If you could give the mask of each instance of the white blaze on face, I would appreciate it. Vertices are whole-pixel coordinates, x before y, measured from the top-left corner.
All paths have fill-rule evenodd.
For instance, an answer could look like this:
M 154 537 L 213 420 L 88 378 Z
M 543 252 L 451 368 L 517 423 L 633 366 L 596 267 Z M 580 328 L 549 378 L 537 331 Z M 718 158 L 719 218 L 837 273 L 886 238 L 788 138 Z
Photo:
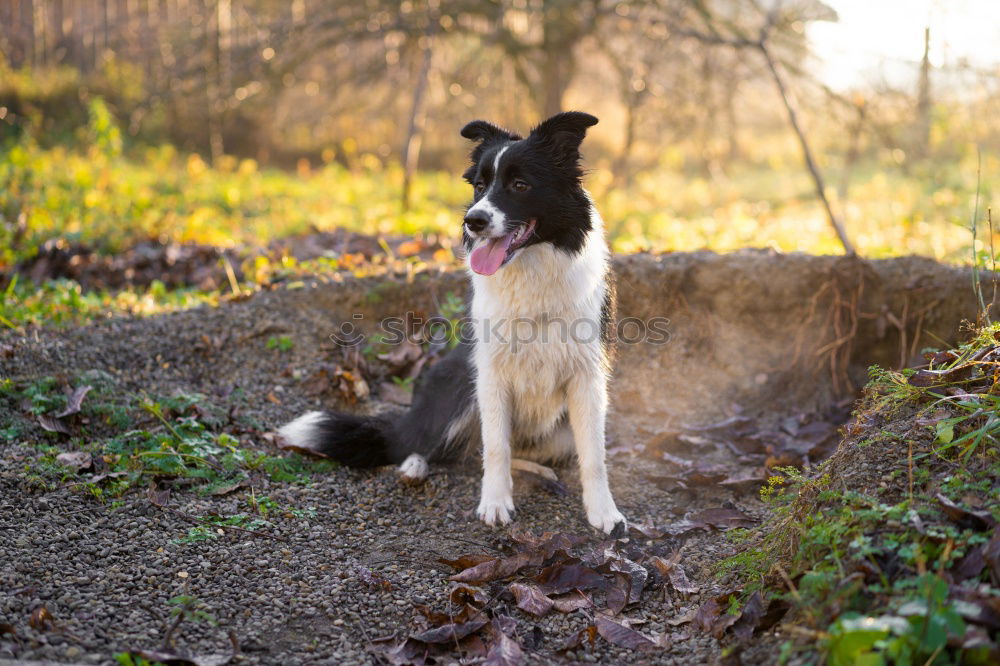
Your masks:
M 485 238 L 501 236 L 505 231 L 506 215 L 490 201 L 490 196 L 499 180 L 499 163 L 502 156 L 508 147 L 504 147 L 499 150 L 494 161 L 494 169 L 493 180 L 486 192 L 480 200 L 470 208 L 468 212 L 479 211 L 485 212 L 489 216 L 490 222 L 486 229 L 478 235 Z

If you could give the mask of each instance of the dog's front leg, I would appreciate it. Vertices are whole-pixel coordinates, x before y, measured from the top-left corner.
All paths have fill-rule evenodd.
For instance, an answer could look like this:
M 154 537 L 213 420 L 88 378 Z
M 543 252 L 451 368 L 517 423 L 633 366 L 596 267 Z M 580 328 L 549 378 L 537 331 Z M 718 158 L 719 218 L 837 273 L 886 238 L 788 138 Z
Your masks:
M 483 477 L 480 502 L 477 511 L 478 517 L 489 525 L 506 524 L 510 522 L 514 508 L 512 496 L 511 453 L 510 439 L 511 435 L 511 416 L 509 391 L 488 367 L 488 362 L 479 365 L 477 375 L 477 397 L 481 417 L 483 452 Z
M 609 488 L 605 458 L 605 426 L 608 400 L 605 376 L 595 369 L 590 373 L 582 372 L 572 379 L 567 388 L 568 412 L 578 457 L 584 504 L 589 524 L 609 534 L 617 524 L 626 520 L 617 508 Z

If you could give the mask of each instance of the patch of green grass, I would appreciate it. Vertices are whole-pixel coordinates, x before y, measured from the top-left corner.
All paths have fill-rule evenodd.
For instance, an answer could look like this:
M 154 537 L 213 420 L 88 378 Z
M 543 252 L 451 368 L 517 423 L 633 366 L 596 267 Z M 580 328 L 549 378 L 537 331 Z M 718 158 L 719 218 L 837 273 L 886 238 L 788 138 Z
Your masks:
M 82 403 L 81 415 L 89 419 L 89 424 L 78 422 L 67 446 L 56 447 L 49 443 L 55 436 L 30 440 L 41 455 L 25 469 L 36 484 L 46 486 L 69 482 L 100 501 L 117 498 L 136 488 L 144 488 L 151 477 L 185 478 L 196 481 L 195 489 L 206 494 L 247 481 L 253 473 L 265 475 L 275 481 L 303 484 L 310 482 L 314 474 L 327 472 L 336 466 L 331 461 L 313 461 L 294 454 L 287 456 L 272 455 L 246 446 L 231 430 L 241 431 L 245 426 L 229 422 L 226 410 L 199 394 L 182 393 L 161 397 L 137 396 L 121 397 L 111 377 L 81 377 L 97 381 Z M 66 407 L 66 390 L 54 377 L 44 377 L 24 384 L 6 383 L 0 399 L 15 415 L 25 403 L 32 414 L 53 414 Z M 66 450 L 87 451 L 101 463 L 100 482 L 90 483 L 91 471 L 80 475 L 56 462 L 56 456 Z M 42 429 L 26 419 L 0 428 L 0 441 L 19 441 Z M 234 399 L 241 400 L 243 394 L 234 394 Z
M 179 545 L 186 545 L 203 541 L 215 539 L 224 534 L 226 527 L 237 527 L 243 530 L 256 531 L 274 524 L 262 518 L 255 518 L 245 513 L 241 513 L 226 517 L 218 516 L 204 516 L 200 518 L 201 524 L 190 528 L 185 536 L 174 540 L 173 543 Z
M 266 343 L 266 348 L 270 350 L 277 350 L 281 352 L 287 352 L 293 350 L 294 344 L 290 336 L 286 335 L 283 335 L 278 337 L 270 336 Z
M 79 325 L 98 318 L 113 315 L 150 315 L 205 305 L 218 305 L 221 294 L 192 288 L 168 289 L 161 283 L 155 281 L 148 287 L 132 287 L 117 291 L 99 290 L 84 290 L 77 282 L 65 279 L 49 280 L 37 285 L 26 280 L 18 280 L 16 274 L 7 288 L 0 296 L 0 325 L 12 328 L 27 326 L 59 326 Z

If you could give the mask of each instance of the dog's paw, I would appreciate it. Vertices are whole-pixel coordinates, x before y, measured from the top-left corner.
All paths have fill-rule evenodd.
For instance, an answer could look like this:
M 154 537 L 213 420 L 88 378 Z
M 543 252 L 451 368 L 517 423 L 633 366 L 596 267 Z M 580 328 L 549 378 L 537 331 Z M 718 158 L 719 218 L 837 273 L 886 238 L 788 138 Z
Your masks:
M 612 533 L 619 524 L 623 526 L 622 530 L 627 528 L 627 523 L 625 518 L 617 509 L 613 501 L 602 503 L 596 507 L 587 507 L 587 518 L 590 525 L 595 528 L 607 534 Z
M 400 480 L 406 484 L 418 484 L 423 482 L 427 478 L 429 470 L 428 464 L 425 458 L 419 454 L 414 453 L 409 456 L 399 467 Z
M 513 499 L 508 495 L 507 497 L 498 499 L 482 497 L 476 512 L 477 516 L 489 526 L 501 525 L 505 525 L 511 522 L 514 509 Z

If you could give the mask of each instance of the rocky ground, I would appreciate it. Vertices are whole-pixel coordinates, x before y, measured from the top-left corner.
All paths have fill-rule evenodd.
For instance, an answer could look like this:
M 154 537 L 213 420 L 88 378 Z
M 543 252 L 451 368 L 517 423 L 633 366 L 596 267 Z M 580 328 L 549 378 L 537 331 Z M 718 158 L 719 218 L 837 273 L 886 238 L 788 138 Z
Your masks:
M 0 380 L 6 381 L 0 415 L 0 659 L 111 664 L 118 653 L 164 650 L 185 654 L 191 663 L 376 663 L 414 659 L 391 648 L 441 622 L 431 611 L 451 611 L 454 568 L 438 561 L 466 555 L 505 556 L 517 551 L 519 534 L 553 532 L 586 539 L 583 549 L 604 542 L 584 522 L 575 470 L 560 470 L 565 489 L 521 476 L 514 489 L 518 510 L 515 532 L 483 526 L 473 515 L 478 487 L 475 465 L 434 469 L 425 485 L 402 486 L 393 470 L 313 469 L 285 478 L 244 465 L 241 484 L 218 494 L 200 493 L 202 478 L 149 473 L 127 488 L 120 477 L 100 478 L 121 462 L 105 443 L 136 429 L 171 438 L 193 418 L 211 421 L 193 404 L 159 420 L 115 411 L 116 406 L 177 394 L 196 395 L 227 415 L 210 428 L 213 438 L 229 432 L 239 448 L 268 457 L 295 457 L 277 450 L 267 433 L 282 422 L 317 404 L 375 410 L 396 396 L 385 379 L 396 360 L 352 360 L 328 344 L 331 321 L 345 320 L 343 313 L 401 301 L 439 302 L 454 275 L 432 284 L 409 283 L 390 293 L 366 283 L 274 291 L 240 302 L 146 319 L 109 319 L 76 329 L 15 331 L 0 338 Z M 627 427 L 624 405 L 612 418 L 611 482 L 620 507 L 637 529 L 613 546 L 649 571 L 640 594 L 611 619 L 640 633 L 654 645 L 630 650 L 628 638 L 591 635 L 575 644 L 573 638 L 597 623 L 610 604 L 601 588 L 594 607 L 536 615 L 520 609 L 503 581 L 484 581 L 479 606 L 495 628 L 483 641 L 514 640 L 526 663 L 570 662 L 621 663 L 766 663 L 774 661 L 783 638 L 770 628 L 748 641 L 735 639 L 728 627 L 695 614 L 734 584 L 720 576 L 716 564 L 736 550 L 726 531 L 758 522 L 768 512 L 756 495 L 768 464 L 795 464 L 822 455 L 845 412 L 812 412 L 787 402 L 758 422 L 721 396 L 705 406 L 700 424 L 719 422 L 717 427 L 684 432 L 675 418 L 663 432 Z M 75 414 L 55 416 L 71 397 L 50 410 L 38 386 L 44 376 L 49 390 L 95 385 Z M 456 637 L 456 650 L 437 645 L 439 663 L 483 658 Z M 625 267 L 626 302 L 643 302 L 635 261 Z M 90 454 L 78 474 L 52 460 L 80 451 Z M 675 563 L 687 580 L 655 572 L 654 557 Z M 626 351 L 624 367 L 638 367 L 643 351 Z M 224 518 L 243 514 L 249 519 L 225 525 Z M 666 270 L 651 258 L 647 270 Z M 691 380 L 673 376 L 671 386 Z

